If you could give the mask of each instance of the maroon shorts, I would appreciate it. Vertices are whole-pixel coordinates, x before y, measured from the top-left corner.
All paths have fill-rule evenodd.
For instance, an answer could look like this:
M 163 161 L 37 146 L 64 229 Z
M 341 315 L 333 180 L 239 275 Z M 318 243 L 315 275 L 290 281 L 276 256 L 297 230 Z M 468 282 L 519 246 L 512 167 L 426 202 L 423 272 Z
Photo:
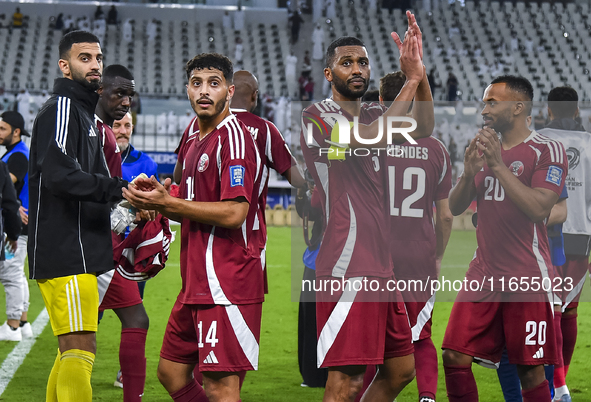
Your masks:
M 112 270 L 98 276 L 97 280 L 99 292 L 99 311 L 103 311 L 109 309 L 115 309 L 129 307 L 136 305 L 143 303 L 142 302 L 138 286 L 138 282 L 125 279 L 115 270 Z
M 353 365 L 363 365 L 382 364 L 384 359 L 409 355 L 414 352 L 411 333 L 405 308 L 400 295 L 394 296 L 391 292 L 383 291 L 348 290 L 329 295 L 324 292 L 317 292 L 316 296 L 317 328 L 318 333 L 317 362 L 318 367 L 333 367 Z M 381 282 L 381 289 L 386 289 L 386 278 L 366 278 Z M 336 294 L 338 301 L 333 300 Z
M 435 294 L 431 295 L 426 301 L 422 301 L 431 293 L 427 291 L 422 294 L 424 292 L 408 292 L 408 294 L 403 292 L 404 303 L 406 308 L 411 329 L 413 342 L 429 338 L 431 337 L 432 316 L 435 300 Z M 413 301 L 415 295 L 419 301 Z
M 201 372 L 215 371 L 232 372 L 258 369 L 258 365 L 260 330 L 262 311 L 262 303 L 243 305 L 190 305 L 181 303 L 177 300 L 172 310 L 166 329 L 160 356 L 165 359 L 184 364 L 197 364 Z
M 468 295 L 461 289 L 453 306 L 441 349 L 451 349 L 474 357 L 479 364 L 493 368 L 498 367 L 504 347 L 506 347 L 510 363 L 524 365 L 554 364 L 556 360 L 555 337 L 553 321 L 553 305 L 548 300 L 548 294 L 528 294 L 528 302 L 512 302 L 516 295 L 507 293 L 488 292 L 477 302 L 461 300 L 474 300 L 474 295 Z
M 563 291 L 557 295 L 562 302 L 562 309 L 563 313 L 567 308 L 573 308 L 577 307 L 584 284 L 587 276 L 587 272 L 589 268 L 589 256 L 583 256 L 567 255 L 565 264 L 556 268 L 557 273 L 563 280 L 562 285 Z

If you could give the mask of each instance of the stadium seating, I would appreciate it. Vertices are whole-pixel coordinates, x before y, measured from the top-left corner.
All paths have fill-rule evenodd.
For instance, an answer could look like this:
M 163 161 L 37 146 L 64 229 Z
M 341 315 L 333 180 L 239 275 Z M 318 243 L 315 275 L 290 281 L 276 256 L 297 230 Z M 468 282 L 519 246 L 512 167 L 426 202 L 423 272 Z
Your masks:
M 587 61 L 591 59 L 591 38 L 587 15 L 589 10 L 588 5 L 570 3 L 564 6 L 560 3 L 538 3 L 510 2 L 477 2 L 467 1 L 462 8 L 457 2 L 451 5 L 443 4 L 441 8 L 431 11 L 415 10 L 423 32 L 425 65 L 429 68 L 435 67 L 444 86 L 449 72 L 453 72 L 459 80 L 459 97 L 464 100 L 478 100 L 491 76 L 490 72 L 479 77 L 479 66 L 484 58 L 492 63 L 496 60 L 504 61 L 509 54 L 513 57 L 512 64 L 502 64 L 499 72 L 523 75 L 533 83 L 538 102 L 545 100 L 550 87 L 568 84 L 577 90 L 583 99 L 588 100 L 591 93 L 591 78 Z M 339 2 L 336 7 L 337 15 L 335 20 L 329 22 L 330 40 L 343 35 L 357 36 L 365 42 L 372 57 L 372 76 L 379 77 L 398 68 L 398 53 L 390 36 L 390 31 L 405 32 L 406 18 L 403 12 L 397 9 L 391 18 L 386 11 L 368 11 L 356 2 Z M 520 39 L 518 51 L 511 51 L 510 46 L 513 35 Z M 527 51 L 525 43 L 528 36 L 532 38 L 533 46 L 532 51 Z M 474 54 L 477 44 L 483 52 L 479 58 Z M 439 100 L 444 100 L 442 94 Z

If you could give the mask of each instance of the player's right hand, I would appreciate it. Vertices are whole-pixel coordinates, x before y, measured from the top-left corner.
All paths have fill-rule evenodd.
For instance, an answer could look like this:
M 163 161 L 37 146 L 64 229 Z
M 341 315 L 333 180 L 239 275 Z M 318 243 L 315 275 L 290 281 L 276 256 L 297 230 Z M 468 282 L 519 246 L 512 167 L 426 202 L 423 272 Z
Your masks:
M 424 73 L 423 64 L 420 55 L 417 36 L 412 31 L 407 31 L 405 35 L 405 40 L 403 43 L 395 31 L 391 34 L 398 47 L 400 54 L 400 68 L 405 75 L 408 81 L 415 81 L 419 82 L 422 80 Z
M 21 219 L 21 220 L 24 225 L 28 225 L 28 209 L 21 206 L 19 207 L 19 212 Z
M 484 165 L 484 156 L 480 154 L 477 145 L 478 140 L 478 136 L 475 136 L 471 141 L 468 147 L 465 152 L 464 159 L 464 175 L 468 177 L 472 178 L 481 170 Z

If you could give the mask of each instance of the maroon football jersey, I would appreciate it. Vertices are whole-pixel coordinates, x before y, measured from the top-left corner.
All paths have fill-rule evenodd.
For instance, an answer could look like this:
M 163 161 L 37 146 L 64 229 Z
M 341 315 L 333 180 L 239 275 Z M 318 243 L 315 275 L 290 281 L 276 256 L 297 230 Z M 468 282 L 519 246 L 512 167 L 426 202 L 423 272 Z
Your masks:
M 418 145 L 407 144 L 390 146 L 388 156 L 384 156 L 388 177 L 388 209 L 390 217 L 390 250 L 394 266 L 394 272 L 397 279 L 417 279 L 436 278 L 436 238 L 433 217 L 433 202 L 448 198 L 451 187 L 451 167 L 449 154 L 444 145 L 433 136 L 416 140 Z
M 198 119 L 196 115 L 191 122 L 187 127 L 184 132 L 175 151 L 174 151 L 177 155 L 177 159 L 182 162 L 184 161 L 189 144 L 194 140 L 199 133 Z
M 178 300 L 186 304 L 241 304 L 263 302 L 263 273 L 261 268 L 258 237 L 252 232 L 258 206 L 257 202 L 260 183 L 260 158 L 253 140 L 246 127 L 236 119 L 235 115 L 230 115 L 218 125 L 216 129 L 201 140 L 197 137 L 191 143 L 186 152 L 179 197 L 187 200 L 201 202 L 216 202 L 244 197 L 250 204 L 246 220 L 240 229 L 229 229 L 183 219 L 181 229 L 181 267 L 182 289 Z
M 243 109 L 232 109 L 238 120 L 245 124 L 254 138 L 257 147 L 262 160 L 262 176 L 261 185 L 258 202 L 259 206 L 258 219 L 260 225 L 255 224 L 255 230 L 258 225 L 261 231 L 262 246 L 264 247 L 267 237 L 265 211 L 268 190 L 269 174 L 269 169 L 273 169 L 282 175 L 295 165 L 297 165 L 283 137 L 274 124 L 262 118 Z
M 538 283 L 542 283 L 542 278 L 554 278 L 545 222 L 534 223 L 515 204 L 506 194 L 498 179 L 486 165 L 474 178 L 477 191 L 478 225 L 476 230 L 478 247 L 467 274 L 467 278 L 481 280 L 483 276 L 494 278 L 494 290 L 502 290 L 499 278 L 504 277 L 505 283 L 505 291 L 510 291 L 506 283 L 513 277 L 526 277 L 531 284 L 531 277 L 538 278 Z M 565 183 L 568 166 L 568 162 L 563 145 L 532 130 L 531 135 L 522 143 L 508 150 L 501 149 L 503 162 L 522 183 L 528 187 L 549 189 L 560 195 Z M 490 290 L 490 282 L 485 279 L 484 288 Z
M 326 153 L 321 154 L 320 149 L 331 147 L 325 140 L 330 140 L 335 120 L 328 117 L 324 118 L 320 115 L 325 112 L 342 114 L 352 122 L 353 118 L 335 102 L 330 98 L 307 107 L 302 114 L 302 126 L 301 145 L 307 168 L 313 176 L 319 192 L 325 216 L 325 233 L 316 262 L 317 277 L 361 277 L 368 276 L 385 278 L 392 276 L 392 267 L 386 241 L 389 234 L 389 223 L 386 215 L 385 196 L 385 167 L 381 166 L 379 157 L 371 154 L 364 156 L 347 155 L 341 160 L 329 160 Z M 362 104 L 360 112 L 359 123 L 369 124 L 382 115 L 385 109 L 375 104 Z M 308 126 L 312 129 L 310 144 L 309 137 Z
M 121 154 L 117 145 L 116 139 L 111 127 L 104 123 L 99 117 L 95 115 L 95 119 L 99 132 L 100 140 L 103 147 L 103 150 L 106 161 L 111 177 L 122 177 L 121 163 L 122 164 Z

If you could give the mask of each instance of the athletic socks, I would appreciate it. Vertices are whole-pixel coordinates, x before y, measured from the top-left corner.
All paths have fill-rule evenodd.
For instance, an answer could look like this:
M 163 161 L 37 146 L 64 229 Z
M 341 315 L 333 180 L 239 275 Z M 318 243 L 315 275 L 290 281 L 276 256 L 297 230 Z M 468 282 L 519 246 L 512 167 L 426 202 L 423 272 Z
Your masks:
M 565 370 L 565 377 L 568 372 L 568 367 L 571 361 L 575 346 L 577 337 L 577 314 L 567 315 L 563 314 L 561 322 L 563 339 L 563 359 Z
M 420 398 L 427 397 L 434 400 L 437 392 L 438 372 L 437 351 L 430 337 L 425 339 L 414 342 L 415 353 L 414 351 L 417 385 Z
M 450 402 L 478 402 L 478 394 L 476 382 L 470 366 L 444 366 L 447 393 Z
M 556 338 L 557 363 L 554 367 L 554 377 L 553 381 L 555 389 L 558 389 L 566 384 L 565 379 L 565 374 L 563 358 L 563 342 L 562 327 L 561 323 L 562 319 L 562 313 L 558 312 L 555 312 L 554 321 L 554 325 Z
M 209 401 L 203 388 L 194 380 L 181 389 L 171 394 L 170 395 L 174 402 L 209 402 Z
M 71 349 L 62 353 L 57 378 L 57 399 L 61 402 L 92 402 L 91 375 L 95 357 L 93 353 L 77 349 Z
M 531 402 L 550 401 L 551 397 L 547 379 L 545 380 L 534 388 L 527 390 L 522 390 L 523 402 Z
M 46 402 L 58 402 L 57 395 L 57 379 L 60 365 L 61 355 L 58 347 L 56 358 L 48 379 L 47 385 L 46 396 Z
M 560 387 L 555 387 L 555 391 L 554 400 L 555 400 L 559 401 L 562 397 L 564 395 L 570 395 L 570 393 L 567 386 L 565 385 L 564 385 Z
M 125 383 L 123 390 L 124 398 L 124 402 L 141 402 L 141 396 L 143 395 L 146 376 L 146 369 L 145 346 L 147 333 L 147 329 L 135 328 L 127 328 L 122 330 L 119 355 L 120 366 Z

